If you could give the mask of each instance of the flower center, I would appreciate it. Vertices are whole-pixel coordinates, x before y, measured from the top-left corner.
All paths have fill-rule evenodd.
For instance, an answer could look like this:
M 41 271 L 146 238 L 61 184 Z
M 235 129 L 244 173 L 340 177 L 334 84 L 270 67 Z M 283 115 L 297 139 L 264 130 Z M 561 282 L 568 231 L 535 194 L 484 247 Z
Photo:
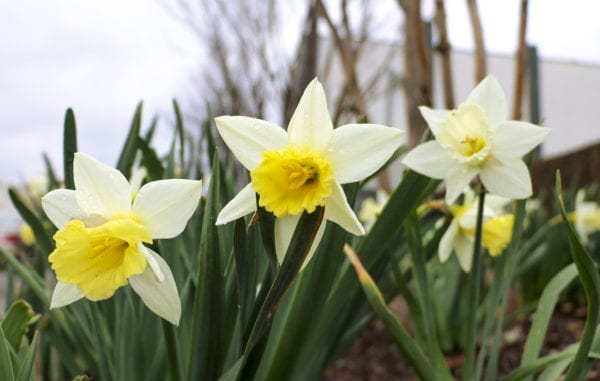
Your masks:
M 491 150 L 491 138 L 492 132 L 489 127 L 485 113 L 480 106 L 472 104 L 463 104 L 457 109 L 452 111 L 450 115 L 445 121 L 441 122 L 436 135 L 436 139 L 440 145 L 450 151 L 453 158 L 463 163 L 476 166 L 482 164 L 487 158 Z
M 289 146 L 283 150 L 273 150 L 263 152 L 263 159 L 259 165 L 251 171 L 252 187 L 260 195 L 259 204 L 277 217 L 282 217 L 289 214 L 296 215 L 304 211 L 313 212 L 317 206 L 323 206 L 326 198 L 330 195 L 333 178 L 333 168 L 331 163 L 325 156 L 307 149 L 299 149 L 293 146 Z
M 146 228 L 130 215 L 109 220 L 99 226 L 88 228 L 81 220 L 73 220 L 69 222 L 55 234 L 56 248 L 49 256 L 49 260 L 58 280 L 67 283 L 76 284 L 79 290 L 90 300 L 99 300 L 111 297 L 118 288 L 128 283 L 127 279 L 131 276 L 142 273 L 146 267 L 146 260 L 144 254 L 139 251 L 138 246 L 142 242 L 153 242 Z

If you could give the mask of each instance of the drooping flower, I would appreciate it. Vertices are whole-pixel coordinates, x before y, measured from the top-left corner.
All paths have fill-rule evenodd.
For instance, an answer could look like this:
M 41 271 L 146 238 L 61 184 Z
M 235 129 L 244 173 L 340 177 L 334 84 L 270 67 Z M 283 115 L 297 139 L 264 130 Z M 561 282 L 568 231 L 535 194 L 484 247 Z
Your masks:
M 589 235 L 596 231 L 600 230 L 600 209 L 596 202 L 589 201 L 585 201 L 585 191 L 581 188 L 576 195 L 574 217 L 574 226 L 584 244 L 587 242 Z
M 49 260 L 58 280 L 51 299 L 51 308 L 62 307 L 83 298 L 95 301 L 110 298 L 118 288 L 129 283 L 150 310 L 174 324 L 178 324 L 181 311 L 181 304 L 172 272 L 164 259 L 144 244 L 151 244 L 154 239 L 172 238 L 181 233 L 198 204 L 202 188 L 200 181 L 176 179 L 149 182 L 138 190 L 139 184 L 131 185 L 122 173 L 82 153 L 76 153 L 74 160 L 74 174 L 75 190 L 62 189 L 51 191 L 42 198 L 42 206 L 48 217 L 59 229 L 55 235 L 56 249 L 50 254 Z
M 324 218 L 333 222 L 355 235 L 364 235 L 364 230 L 347 201 L 341 185 L 361 180 L 372 174 L 386 162 L 400 145 L 403 131 L 397 129 L 375 124 L 350 124 L 334 129 L 327 108 L 325 93 L 319 81 L 315 78 L 307 87 L 289 123 L 287 131 L 276 125 L 262 120 L 240 116 L 222 116 L 215 119 L 219 134 L 244 167 L 250 171 L 251 181 L 219 213 L 216 224 L 224 224 L 257 210 L 255 194 L 259 194 L 259 205 L 276 216 L 275 229 L 277 258 L 282 261 L 299 218 L 304 211 L 312 212 L 319 206 L 324 206 Z M 320 226 L 315 243 L 319 240 L 326 224 Z M 313 244 L 313 252 L 317 245 Z
M 508 108 L 505 95 L 496 79 L 490 75 L 475 87 L 464 103 L 454 110 L 435 110 L 423 106 L 419 108 L 435 139 L 420 145 L 407 154 L 402 162 L 408 167 L 427 176 L 446 181 L 446 202 L 450 205 L 477 174 L 485 187 L 490 193 L 513 199 L 521 199 L 529 197 L 532 193 L 531 180 L 528 170 L 521 157 L 542 142 L 549 133 L 549 129 L 525 122 L 508 120 Z
M 447 261 L 454 250 L 461 267 L 465 272 L 470 272 L 472 265 L 473 248 L 477 218 L 478 203 L 472 192 L 466 192 L 463 206 L 454 205 L 450 207 L 453 219 L 440 241 L 438 249 L 439 258 L 443 262 Z M 504 208 L 511 200 L 495 195 L 487 195 L 485 199 L 482 230 L 482 246 L 486 248 L 491 256 L 497 256 L 505 249 L 511 239 L 514 220 L 514 215 L 505 213 Z

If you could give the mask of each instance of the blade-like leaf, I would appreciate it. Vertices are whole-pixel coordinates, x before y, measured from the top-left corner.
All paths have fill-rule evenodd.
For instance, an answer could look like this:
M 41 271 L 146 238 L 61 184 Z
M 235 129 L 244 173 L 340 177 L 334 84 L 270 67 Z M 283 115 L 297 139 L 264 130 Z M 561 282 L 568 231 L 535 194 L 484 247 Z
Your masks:
M 116 168 L 123 173 L 126 178 L 130 178 L 132 167 L 134 163 L 137 150 L 138 137 L 140 136 L 142 114 L 143 102 L 139 102 L 134 115 L 127 138 L 121 151 Z
M 224 322 L 225 284 L 221 252 L 219 231 L 216 225 L 216 217 L 222 204 L 220 199 L 221 175 L 221 168 L 217 153 L 212 170 L 212 176 L 207 198 L 201 234 L 199 259 L 197 271 L 197 288 L 194 300 L 192 335 L 193 339 L 192 348 L 189 354 L 187 379 L 215 380 L 221 372 L 225 358 L 223 338 Z
M 66 111 L 64 125 L 63 148 L 64 180 L 66 189 L 75 189 L 73 174 L 73 169 L 74 155 L 77 151 L 77 144 L 76 123 L 73 110 L 70 108 Z
M 526 341 L 521 361 L 521 366 L 525 366 L 533 362 L 537 359 L 546 335 L 547 328 L 560 294 L 577 276 L 577 270 L 575 264 L 571 264 L 559 272 L 546 286 L 539 300 L 532 324 Z
M 27 332 L 27 328 L 34 314 L 34 313 L 30 305 L 25 300 L 19 300 L 11 305 L 4 319 L 1 323 L 1 326 L 4 332 L 7 341 L 11 345 L 16 353 L 19 349 L 23 335 Z
M 586 320 L 577 352 L 565 377 L 565 381 L 578 380 L 583 380 L 588 370 L 593 364 L 595 360 L 588 357 L 593 341 L 595 333 L 600 317 L 600 279 L 597 267 L 585 249 L 580 240 L 567 215 L 562 198 L 562 194 L 560 174 L 557 170 L 556 183 L 556 194 L 558 195 L 561 214 L 563 221 L 563 226 L 566 228 L 570 244 L 572 257 L 577 267 L 587 300 L 587 309 Z
M 13 367 L 10 354 L 10 345 L 6 339 L 4 332 L 0 325 L 0 380 L 5 380 L 10 381 L 14 380 L 14 374 Z
M 142 155 L 142 159 L 141 163 L 147 170 L 150 181 L 158 180 L 163 178 L 164 169 L 160 160 L 155 150 L 142 138 L 138 138 L 138 147 L 140 148 Z
M 32 229 L 36 239 L 36 242 L 44 256 L 47 256 L 50 252 L 54 250 L 54 242 L 44 227 L 42 222 L 23 201 L 16 190 L 13 188 L 9 188 L 9 196 L 13 204 L 23 219 Z
M 359 280 L 362 287 L 372 308 L 385 325 L 386 329 L 393 339 L 397 346 L 422 380 L 452 380 L 452 377 L 448 371 L 436 370 L 422 351 L 418 344 L 411 336 L 395 314 L 388 308 L 384 299 L 378 287 L 363 266 L 360 260 L 354 251 L 346 244 L 344 251 L 355 269 Z
M 34 362 L 34 356 L 36 347 L 37 335 L 37 331 L 25 353 L 25 354 L 21 360 L 19 370 L 15 381 L 35 381 Z

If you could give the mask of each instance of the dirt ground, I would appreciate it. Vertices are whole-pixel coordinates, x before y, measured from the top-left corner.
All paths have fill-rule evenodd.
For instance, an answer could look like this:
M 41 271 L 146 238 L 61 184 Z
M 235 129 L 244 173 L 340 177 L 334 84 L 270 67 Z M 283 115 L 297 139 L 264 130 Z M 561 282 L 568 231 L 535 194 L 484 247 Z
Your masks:
M 381 321 L 375 321 L 373 325 L 361 335 L 350 349 L 325 372 L 319 381 L 412 381 L 416 380 L 415 374 L 404 359 L 395 345 L 388 335 Z M 542 354 L 547 354 L 552 351 L 564 348 L 578 339 L 583 327 L 585 319 L 585 307 L 576 307 L 568 303 L 563 303 L 557 309 L 550 323 L 545 343 L 542 350 Z M 531 323 L 526 318 L 519 321 L 508 329 L 509 335 L 504 335 L 511 340 L 503 344 L 499 364 L 499 376 L 505 376 L 519 366 L 523 346 Z M 451 354 L 446 357 L 454 376 L 459 379 L 462 365 L 464 360 L 462 354 Z M 586 380 L 600 380 L 600 362 L 597 362 L 588 375 Z

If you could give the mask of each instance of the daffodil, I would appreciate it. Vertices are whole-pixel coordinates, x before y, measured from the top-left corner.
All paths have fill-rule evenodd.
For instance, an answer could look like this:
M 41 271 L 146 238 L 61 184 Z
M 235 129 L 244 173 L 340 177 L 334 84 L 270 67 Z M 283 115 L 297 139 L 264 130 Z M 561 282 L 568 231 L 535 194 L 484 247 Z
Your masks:
M 58 280 L 51 299 L 51 308 L 62 307 L 83 298 L 95 301 L 110 298 L 117 289 L 129 283 L 150 310 L 174 324 L 178 324 L 181 312 L 181 305 L 173 275 L 166 261 L 144 244 L 151 244 L 154 239 L 172 238 L 181 233 L 198 204 L 202 189 L 200 181 L 175 179 L 150 182 L 138 189 L 139 185 L 131 185 L 120 172 L 83 153 L 76 153 L 74 160 L 74 174 L 75 190 L 62 189 L 51 191 L 42 198 L 42 206 L 48 217 L 59 229 L 55 235 L 56 249 L 50 254 L 49 260 Z
M 574 224 L 577 231 L 580 236 L 583 243 L 586 243 L 589 235 L 596 231 L 600 230 L 600 209 L 596 202 L 589 201 L 585 201 L 585 191 L 582 189 L 577 192 L 575 201 Z
M 446 262 L 454 250 L 461 267 L 465 272 L 471 272 L 473 249 L 477 216 L 478 202 L 471 192 L 466 192 L 463 206 L 453 205 L 450 209 L 453 215 L 453 219 L 440 241 L 438 252 L 441 262 Z M 507 214 L 502 210 L 511 200 L 493 195 L 486 195 L 483 214 L 482 237 L 482 246 L 486 248 L 491 256 L 497 256 L 503 251 L 511 240 L 514 218 L 513 214 Z
M 303 211 L 312 212 L 319 206 L 324 207 L 324 218 L 335 223 L 355 235 L 362 235 L 365 231 L 348 202 L 341 185 L 362 180 L 380 168 L 400 145 L 403 132 L 398 129 L 375 124 L 350 124 L 334 129 L 327 108 L 325 93 L 319 81 L 315 78 L 307 87 L 289 123 L 287 131 L 277 125 L 258 119 L 240 116 L 222 116 L 215 119 L 218 131 L 225 142 L 243 166 L 250 171 L 251 181 L 220 211 L 216 224 L 224 224 L 253 212 L 257 209 L 256 194 L 259 194 L 259 205 L 276 216 L 275 228 L 276 250 L 280 262 L 284 256 L 297 223 Z M 320 227 L 315 242 L 319 240 L 324 228 L 324 222 Z M 313 252 L 317 245 L 312 244 Z
M 496 79 L 490 75 L 474 88 L 464 103 L 454 110 L 435 110 L 423 106 L 419 108 L 435 139 L 420 145 L 407 154 L 403 161 L 406 166 L 429 177 L 445 180 L 446 186 L 446 202 L 450 205 L 477 174 L 485 187 L 490 193 L 513 199 L 521 199 L 529 197 L 532 193 L 531 180 L 528 170 L 521 157 L 542 142 L 549 133 L 550 129 L 519 121 L 509 121 L 507 101 L 502 89 Z

